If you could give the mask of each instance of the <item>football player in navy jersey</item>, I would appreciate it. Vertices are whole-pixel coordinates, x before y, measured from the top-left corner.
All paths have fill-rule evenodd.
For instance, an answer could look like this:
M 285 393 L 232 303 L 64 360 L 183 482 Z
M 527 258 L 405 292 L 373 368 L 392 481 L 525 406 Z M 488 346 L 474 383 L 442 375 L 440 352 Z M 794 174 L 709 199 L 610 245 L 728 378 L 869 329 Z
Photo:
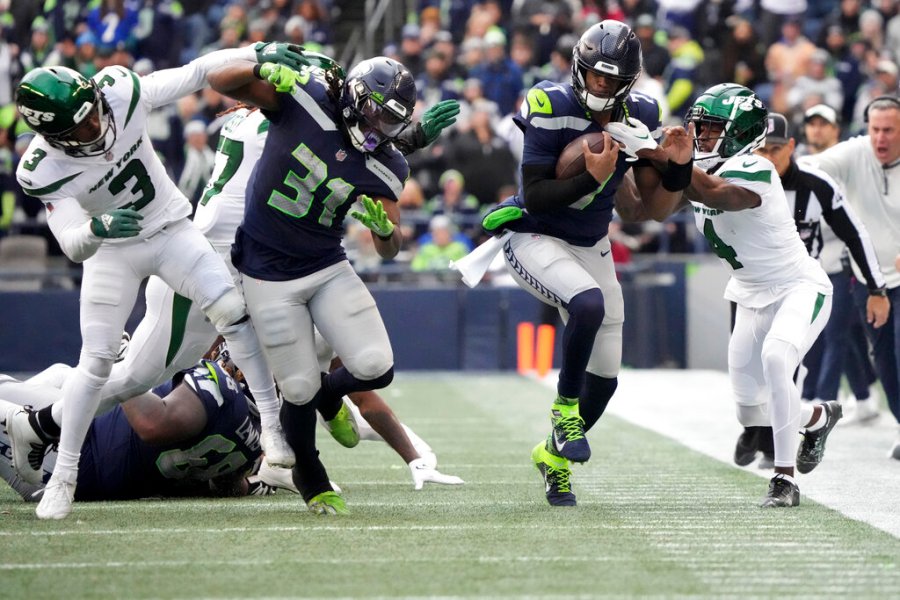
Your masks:
M 237 232 L 231 258 L 241 275 L 251 318 L 259 318 L 258 334 L 270 366 L 283 393 L 282 422 L 297 458 L 293 478 L 312 511 L 347 512 L 343 500 L 331 487 L 315 446 L 316 406 L 334 406 L 337 412 L 343 394 L 386 387 L 393 378 L 393 357 L 388 335 L 371 294 L 348 262 L 341 244 L 344 218 L 355 201 L 363 207 L 351 214 L 371 229 L 375 247 L 383 258 L 393 258 L 400 249 L 398 198 L 409 172 L 407 162 L 392 142 L 409 126 L 416 100 L 415 82 L 406 67 L 391 59 L 380 57 L 360 62 L 341 80 L 331 71 L 309 70 L 294 71 L 287 66 L 236 61 L 209 74 L 210 85 L 219 92 L 261 108 L 270 123 L 267 142 L 248 184 L 244 219 Z M 313 325 L 343 360 L 343 365 L 323 378 L 319 369 L 313 333 Z
M 261 456 L 259 415 L 254 404 L 248 401 L 239 385 L 220 364 L 205 359 L 193 368 L 177 374 L 171 389 L 157 389 L 140 395 L 116 406 L 112 411 L 93 420 L 81 451 L 75 500 L 122 500 L 156 496 L 241 496 L 262 489 L 257 479 L 250 481 L 246 478 Z M 61 389 L 36 380 L 21 382 L 5 378 L 0 384 L 5 399 L 39 405 L 57 400 L 61 395 Z M 4 430 L 0 435 L 0 474 L 25 500 L 38 501 L 44 485 L 27 483 L 17 475 L 12 464 L 10 444 Z M 44 462 L 43 481 L 47 480 L 53 470 L 55 454 L 51 453 Z M 3 414 L 9 414 L 13 403 L 0 399 Z
M 621 359 L 624 307 L 621 289 L 616 277 L 607 234 L 617 191 L 628 169 L 633 169 L 638 201 L 630 204 L 628 218 L 664 218 L 680 198 L 691 177 L 691 136 L 683 127 L 661 129 L 657 101 L 630 91 L 642 69 L 641 45 L 631 29 L 619 21 L 605 20 L 589 28 L 574 46 L 571 84 L 542 81 L 529 90 L 515 121 L 524 134 L 520 193 L 504 202 L 484 219 L 484 228 L 491 233 L 514 232 L 503 245 L 506 261 L 518 284 L 544 302 L 557 307 L 565 320 L 562 363 L 555 400 L 551 409 L 552 433 L 533 448 L 532 459 L 544 478 L 547 501 L 554 506 L 575 506 L 569 462 L 586 462 L 591 456 L 585 433 L 599 419 L 616 388 Z M 568 179 L 556 179 L 556 165 L 564 147 L 584 134 L 606 131 L 603 149 L 595 154 L 582 139 L 586 171 Z M 661 147 L 656 141 L 665 134 Z

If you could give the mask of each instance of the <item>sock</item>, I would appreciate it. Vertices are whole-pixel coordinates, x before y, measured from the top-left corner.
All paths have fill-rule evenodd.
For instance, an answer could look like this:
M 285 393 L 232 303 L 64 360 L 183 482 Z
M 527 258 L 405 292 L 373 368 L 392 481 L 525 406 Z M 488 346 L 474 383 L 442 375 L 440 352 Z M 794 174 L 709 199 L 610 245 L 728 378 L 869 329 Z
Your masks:
M 228 327 L 226 331 L 221 332 L 226 339 L 229 351 L 236 365 L 243 373 L 260 413 L 263 428 L 269 427 L 278 422 L 280 405 L 275 389 L 275 384 L 262 352 L 255 330 L 248 319 L 240 323 Z
M 579 409 L 579 413 L 584 421 L 585 432 L 590 430 L 603 414 L 618 385 L 618 378 L 605 378 L 590 373 L 586 373 Z
M 100 401 L 100 391 L 106 379 L 87 372 L 79 365 L 68 378 L 63 388 L 63 395 L 69 407 L 63 414 L 57 461 L 54 470 L 54 478 L 68 480 L 77 471 L 81 448 Z
M 815 431 L 819 430 L 823 428 L 827 420 L 827 415 L 823 405 L 818 418 L 807 426 L 806 429 L 808 431 Z
M 32 426 L 38 433 L 39 437 L 58 441 L 61 431 L 59 426 L 53 418 L 52 411 L 54 405 L 50 405 L 34 413 L 34 421 L 29 415 L 29 421 Z
M 593 348 L 596 336 L 605 315 L 605 307 L 603 295 L 599 288 L 592 288 L 575 295 L 565 307 L 570 315 L 562 336 L 562 361 L 557 388 L 560 396 L 567 398 L 575 398 L 580 394 L 586 370 Z
M 779 477 L 784 479 L 795 485 L 796 485 L 796 481 L 795 481 L 794 477 L 791 476 L 786 474 L 780 473 L 776 473 L 775 477 Z
M 302 405 L 296 405 L 289 402 L 284 402 L 281 409 L 281 419 L 285 432 L 285 436 L 295 453 L 296 462 L 292 472 L 292 478 L 305 502 L 309 502 L 313 497 L 323 492 L 332 490 L 325 467 L 321 462 L 315 443 L 316 412 L 312 402 Z

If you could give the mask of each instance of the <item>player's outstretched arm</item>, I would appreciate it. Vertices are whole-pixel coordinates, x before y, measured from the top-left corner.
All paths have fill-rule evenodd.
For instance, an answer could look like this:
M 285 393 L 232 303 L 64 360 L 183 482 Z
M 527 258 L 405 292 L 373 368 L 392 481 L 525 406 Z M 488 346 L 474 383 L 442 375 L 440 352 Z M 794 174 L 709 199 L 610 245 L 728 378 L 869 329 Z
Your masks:
M 209 73 L 208 79 L 211 87 L 217 91 L 237 100 L 268 110 L 273 111 L 279 109 L 278 92 L 283 91 L 290 91 L 300 75 L 288 67 L 271 63 L 256 64 L 244 61 L 239 61 L 220 67 Z

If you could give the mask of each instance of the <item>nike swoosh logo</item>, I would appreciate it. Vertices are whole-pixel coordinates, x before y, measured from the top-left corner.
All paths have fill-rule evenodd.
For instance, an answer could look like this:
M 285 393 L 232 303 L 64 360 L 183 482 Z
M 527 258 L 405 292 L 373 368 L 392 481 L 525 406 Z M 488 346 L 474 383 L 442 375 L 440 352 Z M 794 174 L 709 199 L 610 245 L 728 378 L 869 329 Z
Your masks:
M 638 139 L 648 139 L 649 137 L 649 135 L 645 135 L 641 136 L 640 135 L 636 135 L 634 136 Z
M 545 106 L 545 102 L 540 98 L 536 97 L 535 100 L 536 104 L 540 107 L 542 108 Z
M 752 161 L 748 162 L 745 162 L 741 165 L 745 168 L 752 166 L 757 163 L 755 162 L 757 161 Z
M 602 250 L 600 253 L 601 257 L 604 257 L 608 255 L 611 251 L 611 249 L 604 252 Z
M 557 437 L 557 433 L 555 431 L 553 434 L 554 445 L 557 451 L 561 452 L 567 443 L 568 442 L 564 442 L 560 443 Z

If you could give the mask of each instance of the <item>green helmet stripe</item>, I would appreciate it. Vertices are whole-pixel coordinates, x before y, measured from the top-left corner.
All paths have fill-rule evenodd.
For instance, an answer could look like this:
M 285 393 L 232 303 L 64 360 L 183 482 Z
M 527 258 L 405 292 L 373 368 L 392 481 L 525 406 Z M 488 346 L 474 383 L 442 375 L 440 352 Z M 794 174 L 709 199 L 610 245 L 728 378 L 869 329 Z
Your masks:
M 83 172 L 79 172 L 55 182 L 45 187 L 32 189 L 27 188 L 23 188 L 23 191 L 30 196 L 36 197 L 52 193 L 60 189 L 64 185 L 78 176 Z

